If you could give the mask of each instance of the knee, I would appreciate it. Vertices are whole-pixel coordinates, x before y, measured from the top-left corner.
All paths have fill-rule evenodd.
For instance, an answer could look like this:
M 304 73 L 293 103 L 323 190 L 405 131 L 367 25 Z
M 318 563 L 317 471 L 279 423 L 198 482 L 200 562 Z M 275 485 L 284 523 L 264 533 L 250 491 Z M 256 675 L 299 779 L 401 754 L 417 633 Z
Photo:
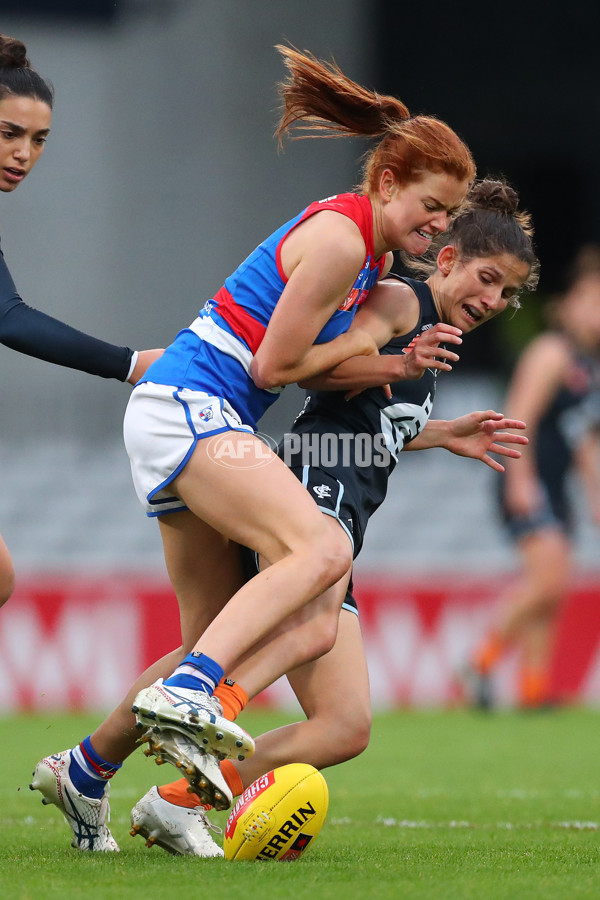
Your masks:
M 329 753 L 331 761 L 327 765 L 334 765 L 342 763 L 359 756 L 368 746 L 370 739 L 372 717 L 370 710 L 357 710 L 350 716 L 344 716 L 337 721 L 335 728 L 327 730 L 324 726 L 321 733 L 330 735 L 330 749 Z
M 347 575 L 352 566 L 352 547 L 345 533 L 338 526 L 335 533 L 331 531 L 326 531 L 315 537 L 311 549 L 311 556 L 312 564 L 318 584 L 320 593 L 331 587 Z
M 351 733 L 347 734 L 342 748 L 343 752 L 344 761 L 357 757 L 367 749 L 370 740 L 371 726 L 371 716 L 367 718 L 363 718 L 356 722 Z
M 327 611 L 320 615 L 317 622 L 311 622 L 309 627 L 306 628 L 307 645 L 305 648 L 305 661 L 308 662 L 318 659 L 331 651 L 335 645 L 337 637 L 339 620 L 339 609 L 335 608 Z
M 540 617 L 551 617 L 558 612 L 568 589 L 568 578 L 563 578 L 560 573 L 556 573 L 555 576 L 540 578 L 532 591 L 532 601 L 530 605 L 533 613 Z
M 560 609 L 565 592 L 562 590 L 554 589 L 548 591 L 542 596 L 538 600 L 536 607 L 536 611 L 539 617 L 550 619 L 557 615 Z

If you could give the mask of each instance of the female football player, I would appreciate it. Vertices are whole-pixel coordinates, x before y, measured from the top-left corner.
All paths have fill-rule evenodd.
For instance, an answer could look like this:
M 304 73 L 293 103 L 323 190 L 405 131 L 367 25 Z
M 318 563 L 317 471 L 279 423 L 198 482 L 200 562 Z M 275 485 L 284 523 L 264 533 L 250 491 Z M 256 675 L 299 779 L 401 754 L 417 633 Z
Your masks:
M 496 668 L 507 652 L 518 651 L 517 704 L 524 709 L 549 708 L 557 703 L 550 678 L 558 617 L 568 590 L 572 563 L 572 536 L 574 520 L 567 479 L 575 472 L 584 480 L 586 497 L 594 522 L 600 525 L 600 458 L 598 436 L 600 411 L 600 251 L 587 246 L 576 262 L 570 284 L 555 308 L 553 326 L 536 337 L 524 350 L 513 373 L 505 407 L 526 420 L 530 443 L 519 466 L 509 466 L 501 485 L 501 513 L 508 532 L 516 545 L 521 565 L 520 574 L 503 592 L 491 627 L 475 650 L 463 677 L 467 700 L 479 708 L 489 709 L 494 703 L 493 681 Z
M 135 383 L 149 364 L 162 351 L 142 351 L 138 353 L 127 347 L 118 347 L 84 334 L 24 303 L 19 295 L 0 250 L 0 343 L 15 350 L 44 360 L 104 377 Z M 53 102 L 53 89 L 30 65 L 24 44 L 19 40 L 0 34 L 0 192 L 13 193 L 31 171 L 42 154 L 50 130 Z M 14 586 L 14 569 L 8 549 L 0 535 L 0 606 L 10 597 Z

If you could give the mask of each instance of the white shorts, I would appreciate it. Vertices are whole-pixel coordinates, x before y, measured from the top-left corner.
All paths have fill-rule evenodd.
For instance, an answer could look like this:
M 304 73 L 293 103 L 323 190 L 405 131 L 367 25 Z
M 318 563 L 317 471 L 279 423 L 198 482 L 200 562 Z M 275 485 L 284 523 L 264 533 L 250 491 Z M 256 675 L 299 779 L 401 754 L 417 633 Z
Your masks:
M 254 433 L 252 426 L 243 424 L 236 412 L 226 400 L 198 391 L 147 382 L 134 388 L 125 413 L 124 422 L 124 441 L 130 460 L 135 490 L 148 516 L 156 516 L 188 508 L 167 488 L 185 466 L 199 440 L 229 430 L 236 430 Z

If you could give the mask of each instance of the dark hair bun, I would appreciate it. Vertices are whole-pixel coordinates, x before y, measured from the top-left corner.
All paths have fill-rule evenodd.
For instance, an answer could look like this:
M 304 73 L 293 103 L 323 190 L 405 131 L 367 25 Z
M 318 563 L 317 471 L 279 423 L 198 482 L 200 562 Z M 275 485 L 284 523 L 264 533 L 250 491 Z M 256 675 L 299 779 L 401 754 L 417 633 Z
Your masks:
M 0 68 L 29 68 L 30 64 L 26 54 L 26 47 L 20 40 L 0 34 Z
M 502 180 L 484 179 L 474 183 L 469 192 L 467 199 L 470 207 L 496 211 L 513 217 L 517 212 L 519 204 L 519 198 L 517 193 L 512 187 Z

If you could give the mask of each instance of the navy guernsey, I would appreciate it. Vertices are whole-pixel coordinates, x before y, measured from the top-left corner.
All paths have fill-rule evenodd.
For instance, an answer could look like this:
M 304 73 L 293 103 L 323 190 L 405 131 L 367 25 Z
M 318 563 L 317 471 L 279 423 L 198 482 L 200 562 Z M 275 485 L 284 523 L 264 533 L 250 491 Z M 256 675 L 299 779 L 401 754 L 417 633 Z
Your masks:
M 381 387 L 367 389 L 349 401 L 345 401 L 341 392 L 314 391 L 308 393 L 304 407 L 279 447 L 279 454 L 302 480 L 305 466 L 313 467 L 328 480 L 332 478 L 343 485 L 345 504 L 353 509 L 353 527 L 355 556 L 359 551 L 369 518 L 385 499 L 389 479 L 403 447 L 422 431 L 431 413 L 436 386 L 437 370 L 427 369 L 419 380 L 402 380 L 391 384 L 392 397 L 388 400 Z M 393 339 L 380 350 L 381 355 L 404 353 L 413 341 L 440 321 L 429 286 L 423 282 L 408 278 L 401 278 L 417 295 L 420 307 L 420 316 L 415 328 L 406 334 Z M 305 435 L 303 442 L 297 441 L 296 435 Z

